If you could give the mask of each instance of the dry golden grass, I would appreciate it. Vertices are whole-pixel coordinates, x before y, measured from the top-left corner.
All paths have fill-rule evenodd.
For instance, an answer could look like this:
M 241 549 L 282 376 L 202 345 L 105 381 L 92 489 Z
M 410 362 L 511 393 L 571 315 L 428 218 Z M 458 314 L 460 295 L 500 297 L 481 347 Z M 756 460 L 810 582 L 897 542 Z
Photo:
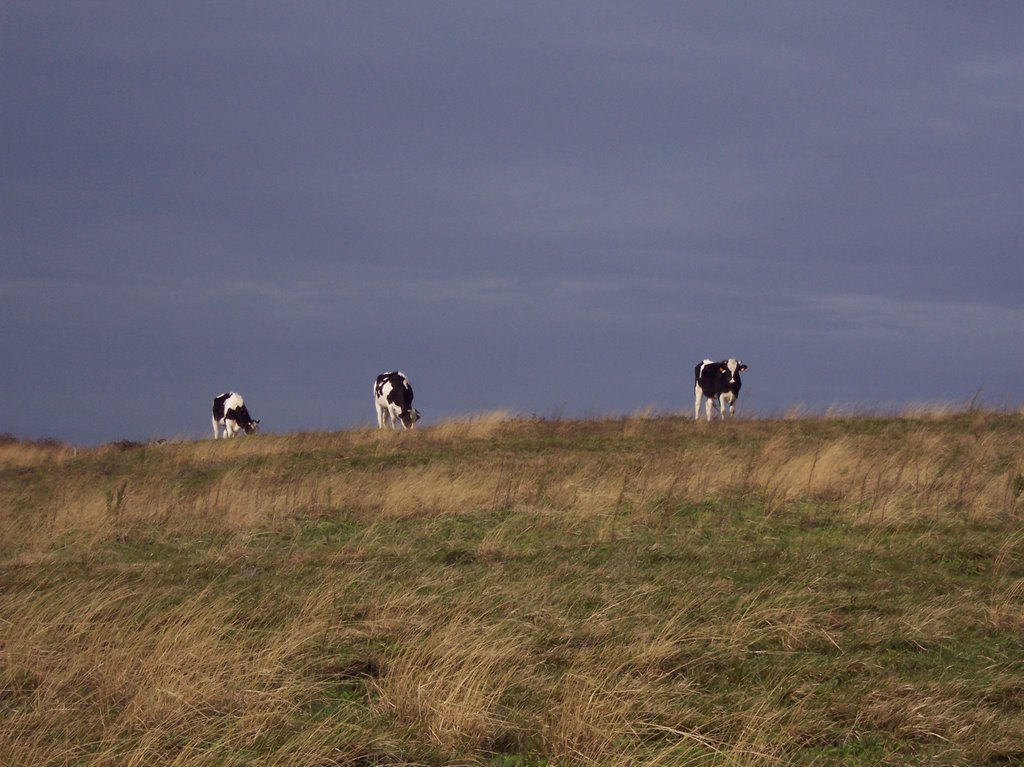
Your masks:
M 504 425 L 515 417 L 510 411 L 502 410 L 489 412 L 449 419 L 429 428 L 435 439 L 445 440 L 452 439 L 486 439 L 492 437 Z
M 514 726 L 503 709 L 501 699 L 509 688 L 521 682 L 531 671 L 521 665 L 527 655 L 522 639 L 500 623 L 492 624 L 468 615 L 454 615 L 449 621 L 409 638 L 402 649 L 391 658 L 386 672 L 373 684 L 377 695 L 377 704 L 424 732 L 431 742 L 448 749 L 480 749 L 490 747 L 496 739 L 509 736 Z
M 824 417 L 705 424 L 641 411 L 631 417 L 572 422 L 517 419 L 502 411 L 408 432 L 350 431 L 78 450 L 55 444 L 0 443 L 0 763 L 43 765 L 203 764 L 370 765 L 609 765 L 1010 764 L 1024 752 L 1024 686 L 1018 681 L 1024 642 L 1024 424 L 1019 414 L 916 411 L 897 417 L 863 417 L 835 411 Z
M 38 466 L 42 464 L 57 465 L 77 455 L 77 448 L 58 443 L 38 442 L 21 442 L 10 439 L 0 439 L 0 466 L 13 467 L 23 467 Z
M 387 434 L 371 430 L 216 442 L 212 440 L 122 451 L 100 448 L 71 459 L 67 448 L 0 446 L 0 466 L 47 472 L 40 482 L 7 490 L 7 502 L 33 506 L 33 533 L 46 542 L 73 530 L 103 537 L 133 524 L 154 524 L 181 533 L 239 532 L 292 516 L 296 509 L 343 508 L 379 518 L 453 514 L 475 509 L 541 507 L 587 516 L 607 516 L 624 504 L 642 510 L 663 497 L 692 502 L 753 493 L 763 498 L 768 512 L 809 502 L 824 503 L 853 521 L 870 525 L 905 523 L 917 518 L 955 512 L 976 520 L 1015 512 L 1022 490 L 1013 484 L 1024 469 L 1019 436 L 1006 429 L 987 430 L 1003 416 L 974 416 L 977 426 L 954 430 L 937 418 L 881 420 L 869 433 L 844 430 L 842 421 L 795 421 L 753 422 L 715 426 L 647 418 L 591 423 L 589 439 L 619 439 L 621 449 L 611 455 L 582 455 L 577 449 L 525 451 L 519 445 L 543 444 L 542 438 L 530 439 L 530 434 L 544 427 L 554 441 L 563 425 L 510 421 L 503 412 L 407 433 Z M 453 461 L 411 460 L 396 448 L 408 448 L 414 455 L 456 445 L 460 455 Z M 111 465 L 109 481 L 74 482 L 75 473 Z M 17 529 L 0 541 L 23 550 L 32 541 L 10 516 Z M 508 451 L 492 449 L 504 432 L 516 441 Z M 295 461 L 283 459 L 295 450 Z

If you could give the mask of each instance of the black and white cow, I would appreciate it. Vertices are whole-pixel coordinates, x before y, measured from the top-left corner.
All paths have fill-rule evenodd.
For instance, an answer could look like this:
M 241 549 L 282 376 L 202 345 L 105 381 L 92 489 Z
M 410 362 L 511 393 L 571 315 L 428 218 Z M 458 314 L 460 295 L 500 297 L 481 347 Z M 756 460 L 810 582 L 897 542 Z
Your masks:
M 246 434 L 252 434 L 258 430 L 259 420 L 251 418 L 241 395 L 233 392 L 228 392 L 218 396 L 213 400 L 212 413 L 212 421 L 215 439 L 219 438 L 221 426 L 224 430 L 224 438 L 235 436 L 240 430 L 244 430 Z
M 414 424 L 420 417 L 420 412 L 412 408 L 413 390 L 407 378 L 402 372 L 394 371 L 379 374 L 375 380 L 374 391 L 375 406 L 379 428 L 384 429 L 389 418 L 391 429 L 397 428 L 397 423 L 401 423 L 403 428 L 414 428 Z
M 736 402 L 741 386 L 740 372 L 747 370 L 747 365 L 736 359 L 732 358 L 718 362 L 706 359 L 695 367 L 695 420 L 699 418 L 702 399 L 707 398 L 706 407 L 707 420 L 710 422 L 712 418 L 712 408 L 718 409 L 722 420 L 728 414 L 735 417 Z

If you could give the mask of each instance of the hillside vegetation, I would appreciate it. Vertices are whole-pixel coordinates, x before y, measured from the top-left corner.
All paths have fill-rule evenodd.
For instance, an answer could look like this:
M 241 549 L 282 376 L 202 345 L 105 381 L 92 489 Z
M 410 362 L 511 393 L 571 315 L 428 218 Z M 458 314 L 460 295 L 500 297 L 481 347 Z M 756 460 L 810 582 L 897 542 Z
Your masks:
M 813 418 L 704 424 L 677 417 L 566 421 L 483 416 L 403 433 L 362 430 L 139 446 L 125 443 L 87 450 L 11 441 L 0 444 L 0 765 L 489 765 L 497 767 L 552 765 L 1003 765 L 1024 763 L 1024 424 L 1022 415 L 974 412 L 941 416 Z

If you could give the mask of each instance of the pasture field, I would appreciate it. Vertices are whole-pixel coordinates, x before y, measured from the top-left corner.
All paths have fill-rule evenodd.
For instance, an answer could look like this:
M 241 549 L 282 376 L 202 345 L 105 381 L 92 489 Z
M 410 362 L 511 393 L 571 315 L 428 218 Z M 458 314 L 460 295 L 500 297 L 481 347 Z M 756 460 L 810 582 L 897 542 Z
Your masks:
M 408 432 L 344 431 L 149 445 L 116 444 L 75 452 L 61 445 L 8 440 L 0 445 L 0 765 L 296 765 L 485 765 L 489 767 L 731 765 L 1024 765 L 1024 417 L 1006 412 L 751 420 L 707 425 L 681 416 L 574 421 L 478 416 Z

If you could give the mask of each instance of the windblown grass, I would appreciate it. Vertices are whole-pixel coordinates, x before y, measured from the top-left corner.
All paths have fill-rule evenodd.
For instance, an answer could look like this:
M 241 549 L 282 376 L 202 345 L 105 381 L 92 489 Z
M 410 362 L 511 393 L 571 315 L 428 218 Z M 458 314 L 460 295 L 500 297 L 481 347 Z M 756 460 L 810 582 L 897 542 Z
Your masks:
M 496 412 L 410 432 L 360 430 L 142 446 L 125 443 L 77 452 L 57 444 L 0 443 L 0 763 L 41 765 L 247 764 L 342 765 L 741 765 L 1014 764 L 1024 759 L 1024 418 L 1019 414 L 915 412 L 897 417 L 848 415 L 707 424 L 649 413 L 591 421 L 527 420 Z

